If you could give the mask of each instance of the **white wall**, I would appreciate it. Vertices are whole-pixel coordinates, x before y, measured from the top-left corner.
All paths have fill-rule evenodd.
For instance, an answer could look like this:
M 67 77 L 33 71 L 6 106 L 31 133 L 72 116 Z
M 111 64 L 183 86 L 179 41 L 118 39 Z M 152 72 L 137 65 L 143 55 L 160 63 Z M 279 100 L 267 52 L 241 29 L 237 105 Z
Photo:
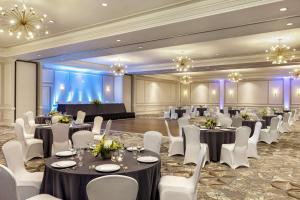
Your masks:
M 179 83 L 175 81 L 170 81 L 168 80 L 151 78 L 140 76 L 134 76 L 134 111 L 138 114 L 155 113 L 159 113 L 165 110 L 168 106 L 173 105 L 179 105 Z

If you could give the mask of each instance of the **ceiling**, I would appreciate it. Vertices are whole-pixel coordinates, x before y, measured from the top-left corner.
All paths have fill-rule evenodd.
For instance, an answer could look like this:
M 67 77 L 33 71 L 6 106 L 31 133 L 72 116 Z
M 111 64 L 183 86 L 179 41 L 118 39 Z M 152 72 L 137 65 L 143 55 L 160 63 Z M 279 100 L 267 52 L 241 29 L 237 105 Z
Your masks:
M 193 2 L 190 0 L 161 0 L 143 1 L 141 4 L 141 0 L 25 0 L 26 3 L 42 14 L 46 13 L 49 17 L 55 21 L 55 23 L 49 26 L 51 35 L 47 36 L 50 37 L 84 29 L 106 23 L 109 23 L 113 21 L 128 18 L 134 16 L 156 11 L 162 9 L 166 9 L 175 6 L 183 5 L 188 2 Z M 21 44 L 27 41 L 17 40 L 7 34 L 0 34 L 0 47 L 4 48 Z M 7 9 L 11 8 L 14 4 L 22 2 L 22 0 L 0 0 L 0 6 Z M 104 7 L 100 4 L 107 2 L 108 6 Z M 43 39 L 42 35 L 40 39 Z

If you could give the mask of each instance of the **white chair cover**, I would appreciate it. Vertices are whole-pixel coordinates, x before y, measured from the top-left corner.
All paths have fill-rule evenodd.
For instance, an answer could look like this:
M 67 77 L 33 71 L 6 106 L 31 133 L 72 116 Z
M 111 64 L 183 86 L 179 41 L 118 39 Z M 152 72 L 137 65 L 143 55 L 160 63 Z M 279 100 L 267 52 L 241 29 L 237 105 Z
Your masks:
M 273 117 L 271 120 L 270 129 L 262 129 L 261 132 L 259 141 L 262 141 L 268 144 L 271 144 L 273 142 L 278 142 L 278 124 L 280 119 L 277 117 Z
M 182 128 L 185 126 L 189 125 L 189 119 L 187 118 L 180 118 L 177 120 L 178 124 L 179 132 L 179 136 L 182 136 Z
M 53 124 L 51 128 L 52 130 L 53 138 L 52 151 L 52 155 L 56 155 L 54 154 L 60 151 L 65 151 L 69 150 L 70 145 L 69 138 L 69 125 L 67 124 L 59 123 L 55 123 L 57 124 Z
M 85 120 L 86 113 L 82 111 L 78 111 L 77 113 L 77 117 L 75 123 L 79 124 L 83 124 L 84 122 L 84 118 Z
M 241 117 L 233 117 L 231 118 L 232 120 L 232 127 L 236 127 L 237 128 L 242 126 L 242 121 L 243 121 Z
M 183 144 L 183 138 L 181 137 L 175 137 L 171 134 L 168 123 L 165 119 L 165 123 L 169 139 L 169 149 L 168 153 L 170 154 L 168 154 L 169 156 L 176 155 L 184 155 Z
M 24 134 L 24 130 L 22 126 L 18 123 L 16 123 L 15 126 L 15 131 L 17 138 L 17 139 L 20 143 L 22 148 L 23 160 L 23 161 L 27 162 L 27 161 L 32 159 L 33 158 L 38 157 L 42 158 L 43 156 L 43 141 L 39 139 L 30 138 L 28 139 L 25 138 L 23 132 Z
M 56 115 L 54 116 L 52 116 L 51 119 L 52 124 L 54 124 L 58 123 L 61 117 L 62 116 Z
M 281 124 L 279 128 L 279 132 L 282 133 L 289 132 L 291 131 L 289 122 L 291 119 L 291 112 L 287 112 L 289 113 L 284 113 L 283 119 Z
M 29 126 L 29 130 L 30 134 L 34 134 L 35 130 L 35 125 L 36 127 L 34 115 L 32 111 L 29 111 L 25 113 L 26 118 L 28 126 Z
M 106 124 L 106 127 L 103 133 L 104 134 L 98 135 L 94 135 L 94 140 L 100 141 L 105 135 L 109 135 L 110 133 L 111 126 L 112 122 L 112 120 L 108 120 Z
M 206 154 L 205 149 L 201 149 L 199 153 L 199 158 L 193 174 L 190 178 L 181 177 L 177 176 L 163 176 L 160 180 L 158 188 L 159 188 L 160 200 L 197 200 L 197 185 L 199 181 L 201 168 L 204 164 L 204 159 Z
M 171 107 L 172 106 L 169 106 L 168 111 L 164 111 L 164 118 L 166 119 L 170 119 Z
M 16 120 L 16 124 L 18 124 L 22 127 L 23 131 L 23 134 L 26 139 L 33 138 L 34 136 L 34 134 L 30 134 L 26 132 L 24 119 L 20 118 L 17 118 Z
M 261 130 L 262 124 L 261 122 L 256 122 L 254 132 L 251 138 L 249 138 L 248 143 L 248 145 L 247 156 L 250 157 L 258 158 L 259 157 L 257 151 L 257 145 L 259 138 Z
M 94 138 L 94 134 L 90 131 L 84 130 L 83 130 L 75 132 L 72 136 L 73 146 L 75 148 L 85 149 L 83 148 L 89 148 L 89 146 L 93 144 Z
M 139 186 L 136 180 L 132 178 L 127 176 L 115 175 L 106 175 L 108 176 L 103 176 L 92 180 L 88 183 L 86 189 L 88 197 L 89 200 L 99 200 L 100 198 L 104 200 L 134 200 L 137 198 L 138 188 Z
M 177 119 L 178 118 L 178 114 L 176 113 L 175 112 L 175 107 L 171 107 L 170 111 L 171 113 L 171 119 Z
M 221 150 L 220 163 L 227 163 L 231 168 L 235 169 L 240 166 L 244 166 L 249 167 L 249 163 L 247 157 L 247 153 L 248 141 L 251 131 L 252 130 L 248 127 L 243 126 L 236 129 L 236 139 L 234 144 L 223 144 Z
M 34 196 L 22 196 L 22 191 L 32 189 L 32 185 L 24 183 L 21 184 L 16 182 L 13 172 L 8 168 L 3 165 L 0 164 L 0 186 L 1 184 L 0 191 L 0 199 L 3 200 L 53 200 L 58 200 L 58 199 L 47 194 L 43 194 Z
M 205 143 L 201 143 L 200 138 L 200 133 L 201 135 L 200 128 L 199 128 L 193 125 L 190 125 L 182 127 L 184 128 L 186 147 L 185 153 L 184 164 L 191 163 L 195 163 L 196 165 L 199 159 L 200 151 L 201 149 L 205 149 L 206 154 L 204 158 L 204 164 L 210 161 L 208 147 L 209 146 Z
M 160 153 L 160 151 L 162 140 L 162 134 L 160 132 L 154 131 L 146 131 L 144 135 L 144 147 L 147 151 L 148 150 L 152 151 L 158 154 Z
M 101 128 L 103 120 L 104 119 L 100 116 L 98 116 L 94 118 L 94 122 L 92 132 L 95 134 L 100 134 L 101 132 Z

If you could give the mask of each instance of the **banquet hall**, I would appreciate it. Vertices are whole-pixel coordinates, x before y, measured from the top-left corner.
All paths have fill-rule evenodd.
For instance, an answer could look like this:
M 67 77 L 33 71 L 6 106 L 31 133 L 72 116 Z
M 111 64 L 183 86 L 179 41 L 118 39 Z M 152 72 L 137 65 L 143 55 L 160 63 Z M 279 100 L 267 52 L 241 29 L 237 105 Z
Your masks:
M 129 0 L 0 0 L 0 200 L 206 200 L 287 200 L 300 199 L 300 0 L 155 0 L 151 1 Z

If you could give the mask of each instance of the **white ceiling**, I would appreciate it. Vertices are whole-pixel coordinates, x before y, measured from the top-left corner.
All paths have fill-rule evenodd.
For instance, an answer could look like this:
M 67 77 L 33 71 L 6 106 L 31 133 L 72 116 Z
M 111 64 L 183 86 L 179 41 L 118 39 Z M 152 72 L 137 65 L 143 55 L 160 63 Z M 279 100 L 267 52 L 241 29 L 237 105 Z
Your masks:
M 46 13 L 49 17 L 55 21 L 55 23 L 49 27 L 51 34 L 47 37 L 51 37 L 69 32 L 80 30 L 90 27 L 134 16 L 156 11 L 160 9 L 165 9 L 174 6 L 183 5 L 188 2 L 193 2 L 190 0 L 148 0 L 143 1 L 139 0 L 25 0 L 27 4 L 43 14 Z M 21 44 L 26 41 L 16 40 L 15 37 L 11 37 L 6 34 L 0 34 L 0 47 L 7 47 Z M 23 2 L 20 0 L 0 0 L 0 6 L 8 9 L 13 6 L 17 2 Z M 109 5 L 106 8 L 100 5 L 105 2 Z

